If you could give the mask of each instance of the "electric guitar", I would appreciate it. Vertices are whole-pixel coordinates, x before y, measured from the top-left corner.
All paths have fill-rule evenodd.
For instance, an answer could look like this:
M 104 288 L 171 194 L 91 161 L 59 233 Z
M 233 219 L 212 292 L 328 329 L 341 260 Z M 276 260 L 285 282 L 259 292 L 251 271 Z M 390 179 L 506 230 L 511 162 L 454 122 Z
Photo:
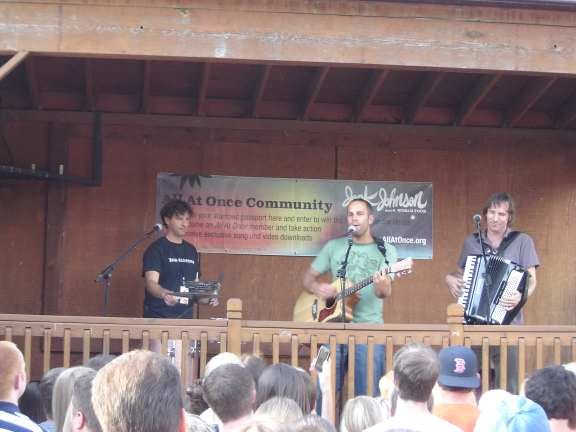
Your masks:
M 353 304 L 347 298 L 367 286 L 373 283 L 374 276 L 371 276 L 352 285 L 347 279 L 345 290 L 340 289 L 340 280 L 333 281 L 331 285 L 340 291 L 335 297 L 325 300 L 307 292 L 302 292 L 295 304 L 293 311 L 293 320 L 301 322 L 341 322 L 343 304 L 345 309 L 346 322 L 351 321 Z M 413 258 L 407 258 L 403 260 L 395 263 L 385 270 L 385 274 L 394 274 L 397 276 L 402 276 L 411 273 L 413 265 Z

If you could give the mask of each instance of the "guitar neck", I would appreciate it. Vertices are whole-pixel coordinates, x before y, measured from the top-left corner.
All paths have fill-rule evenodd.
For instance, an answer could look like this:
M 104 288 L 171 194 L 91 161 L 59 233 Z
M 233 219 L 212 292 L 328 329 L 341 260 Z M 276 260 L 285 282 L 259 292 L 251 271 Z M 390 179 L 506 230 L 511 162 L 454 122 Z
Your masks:
M 373 283 L 374 277 L 370 276 L 351 286 L 338 293 L 336 297 L 336 300 L 340 300 L 343 298 L 351 295 L 363 288 Z

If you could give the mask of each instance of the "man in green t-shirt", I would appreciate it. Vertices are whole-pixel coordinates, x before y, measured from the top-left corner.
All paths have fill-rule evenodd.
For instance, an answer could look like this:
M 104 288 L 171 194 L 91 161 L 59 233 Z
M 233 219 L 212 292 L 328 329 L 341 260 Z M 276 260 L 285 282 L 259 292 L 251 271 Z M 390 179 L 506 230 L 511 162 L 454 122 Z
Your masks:
M 352 230 L 351 246 L 346 269 L 346 277 L 353 284 L 373 276 L 373 282 L 353 295 L 352 322 L 359 323 L 383 323 L 383 299 L 392 294 L 392 278 L 384 271 L 397 260 L 396 249 L 391 245 L 383 242 L 378 244 L 371 233 L 370 228 L 374 221 L 372 205 L 364 199 L 353 199 L 347 207 L 347 221 Z M 319 281 L 321 274 L 330 273 L 335 280 L 345 258 L 349 243 L 347 237 L 333 239 L 327 243 L 313 262 L 304 277 L 303 285 L 305 290 L 323 299 L 333 298 L 337 292 L 336 288 L 331 284 Z M 356 345 L 355 394 L 360 395 L 367 393 L 367 345 Z M 340 391 L 347 366 L 347 345 L 340 345 L 338 349 L 336 361 L 337 375 L 336 391 Z M 379 345 L 374 348 L 374 392 L 378 390 L 378 382 L 384 371 L 385 355 L 384 346 Z

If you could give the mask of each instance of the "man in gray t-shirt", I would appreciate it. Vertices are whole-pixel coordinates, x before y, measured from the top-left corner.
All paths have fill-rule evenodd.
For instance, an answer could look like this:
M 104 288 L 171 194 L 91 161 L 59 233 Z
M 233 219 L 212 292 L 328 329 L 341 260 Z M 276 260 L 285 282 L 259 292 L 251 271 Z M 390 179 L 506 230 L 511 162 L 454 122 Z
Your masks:
M 512 230 L 510 226 L 514 216 L 515 210 L 514 201 L 508 193 L 500 192 L 490 197 L 483 209 L 483 214 L 486 224 L 486 230 L 482 234 L 485 253 L 499 255 L 516 263 L 528 271 L 529 275 L 527 283 L 528 297 L 534 293 L 536 286 L 536 269 L 539 265 L 539 259 L 532 239 L 529 235 Z M 464 242 L 458 262 L 458 267 L 457 271 L 446 276 L 446 282 L 453 296 L 457 299 L 462 293 L 464 283 L 462 276 L 467 256 L 473 254 L 482 254 L 482 248 L 478 234 L 471 234 Z M 513 295 L 502 296 L 501 303 L 509 310 L 513 309 L 521 300 L 521 293 L 516 291 Z M 511 324 L 523 324 L 523 315 L 521 310 Z M 511 387 L 515 387 L 517 375 L 508 373 Z M 509 366 L 516 367 L 514 352 L 509 354 Z M 500 253 L 499 248 L 505 248 Z

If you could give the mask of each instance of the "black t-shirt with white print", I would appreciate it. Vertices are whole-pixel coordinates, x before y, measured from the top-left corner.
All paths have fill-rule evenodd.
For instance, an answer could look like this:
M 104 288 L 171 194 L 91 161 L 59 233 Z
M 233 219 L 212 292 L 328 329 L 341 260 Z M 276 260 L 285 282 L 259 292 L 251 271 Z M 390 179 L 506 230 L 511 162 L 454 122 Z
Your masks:
M 143 260 L 143 275 L 148 271 L 155 271 L 159 273 L 159 284 L 164 288 L 175 292 L 179 291 L 183 280 L 194 280 L 200 276 L 200 262 L 199 255 L 195 247 L 188 242 L 174 243 L 163 237 L 151 244 L 144 253 Z M 189 305 L 177 304 L 173 306 L 166 305 L 163 299 L 154 297 L 146 291 L 144 303 L 144 317 L 159 318 L 192 318 L 192 310 Z

